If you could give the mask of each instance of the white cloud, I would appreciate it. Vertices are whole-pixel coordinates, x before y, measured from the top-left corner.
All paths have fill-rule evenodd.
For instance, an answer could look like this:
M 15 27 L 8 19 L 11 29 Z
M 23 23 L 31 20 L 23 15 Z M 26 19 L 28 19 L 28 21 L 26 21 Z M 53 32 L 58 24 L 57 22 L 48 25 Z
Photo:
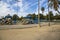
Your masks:
M 18 2 L 18 6 L 20 7 L 20 12 L 18 12 L 19 17 L 20 16 L 25 16 L 29 13 L 25 12 L 25 10 L 29 10 L 27 9 L 37 4 L 39 2 L 33 3 L 34 4 L 28 3 L 26 2 L 25 6 L 23 7 L 22 8 L 23 5 L 22 0 L 18 0 L 21 2 Z M 10 5 L 7 4 L 5 2 L 4 5 L 2 3 L 4 2 L 0 3 L 0 14 L 1 16 L 5 16 L 5 15 L 13 13 L 12 14 L 12 15 L 15 14 L 17 14 L 14 10 L 10 10 L 6 7 Z M 11 6 L 10 7 L 14 6 L 15 4 L 17 7 L 17 3 L 16 3 Z M 38 10 L 35 11 L 38 12 Z M 42 0 L 41 2 L 43 2 Z M 12 0 L 10 0 L 10 1 L 11 1 Z M 45 1 L 46 0 L 44 0 L 44 1 Z M 8 2 L 9 2 L 9 1 L 8 0 Z M 2 12 L 2 10 L 3 10 L 3 11 Z M 2 14 L 3 14 L 3 15 L 2 15 Z
M 5 3 L 2 1 L 0 3 L 0 18 L 2 16 L 6 16 L 8 14 L 12 14 L 10 15 L 17 14 L 12 8 L 11 10 L 12 6 L 15 6 L 13 5 L 17 6 L 17 3 L 10 6 L 9 4 Z M 18 2 L 18 5 L 21 9 L 22 7 L 22 0 L 19 1 L 21 2 Z M 10 9 L 8 8 L 6 7 L 10 7 Z M 12 0 L 10 0 L 10 1 L 11 1 Z M 8 2 L 9 2 L 9 1 L 8 0 Z M 19 14 L 19 13 L 18 12 L 18 14 Z
M 39 3 L 37 2 L 33 3 L 34 4 L 30 3 L 26 3 L 26 5 L 22 8 L 25 10 L 29 10 L 27 9 L 37 4 Z
M 24 16 L 29 15 L 27 14 L 30 14 L 25 11 L 27 10 L 31 7 L 37 4 L 38 4 L 38 2 L 32 3 L 34 4 L 26 2 L 25 1 L 25 5 L 23 4 L 21 4 L 25 6 L 21 7 L 19 14 L 19 15 Z
M 7 8 L 9 5 L 3 2 L 1 2 L 0 5 L 0 17 L 3 16 L 4 16 L 11 13 L 12 11 Z
M 32 4 L 33 3 L 27 3 L 25 0 L 25 6 L 22 2 L 22 0 L 18 0 L 21 2 L 18 2 L 18 7 L 19 5 L 20 9 L 18 13 L 19 16 L 26 16 L 28 13 L 24 10 L 27 10 L 31 7 L 39 3 L 37 2 L 36 2 Z M 12 14 L 17 14 L 12 8 L 11 10 L 7 8 L 7 7 L 10 5 L 2 2 L 0 2 L 0 16 L 4 16 L 8 14 L 14 15 Z M 40 6 L 42 6 L 42 4 L 47 0 L 41 0 L 40 2 Z M 45 10 L 44 14 L 48 13 L 48 9 L 47 9 L 46 8 Z M 35 13 L 38 14 L 38 8 L 37 6 Z M 17 3 L 16 3 L 11 6 L 9 7 L 16 6 L 17 6 Z M 46 2 L 44 5 L 45 7 L 46 5 L 46 7 L 47 8 L 47 4 Z M 40 9 L 40 13 L 43 13 L 41 11 Z M 7 2 L 12 1 L 10 0 Z M 23 7 L 23 5 L 24 5 L 24 6 Z M 53 10 L 52 9 L 52 11 L 53 11 Z M 55 14 L 55 11 L 54 12 Z

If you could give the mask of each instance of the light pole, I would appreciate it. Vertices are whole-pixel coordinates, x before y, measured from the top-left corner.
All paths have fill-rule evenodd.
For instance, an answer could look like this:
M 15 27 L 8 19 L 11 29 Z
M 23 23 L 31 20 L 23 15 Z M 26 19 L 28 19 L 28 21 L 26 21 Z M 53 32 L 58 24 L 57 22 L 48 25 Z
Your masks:
M 48 11 L 49 17 L 48 15 L 49 21 L 48 25 L 50 26 L 50 18 L 49 7 L 49 0 L 48 1 Z
M 40 25 L 40 13 L 39 15 L 40 11 L 40 0 L 38 0 L 38 27 L 42 27 Z

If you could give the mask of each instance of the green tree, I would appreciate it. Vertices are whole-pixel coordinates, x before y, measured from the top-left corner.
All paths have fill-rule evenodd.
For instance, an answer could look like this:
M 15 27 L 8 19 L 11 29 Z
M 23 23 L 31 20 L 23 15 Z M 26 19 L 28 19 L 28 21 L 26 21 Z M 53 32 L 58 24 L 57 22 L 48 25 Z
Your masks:
M 58 10 L 60 2 L 59 0 L 50 0 L 48 1 L 52 3 L 49 4 L 53 3 L 51 7 L 55 8 L 53 9 L 56 10 L 59 14 L 60 12 L 59 10 Z
M 28 14 L 27 17 L 31 17 L 32 15 L 33 14 Z
M 28 14 L 27 17 L 31 17 L 29 18 L 32 19 L 32 14 Z
M 49 18 L 48 16 L 50 15 L 50 20 L 51 22 L 54 18 L 54 15 L 53 14 L 51 10 L 47 16 L 47 21 Z
M 14 14 L 12 18 L 14 20 L 19 20 L 19 16 L 15 14 Z
M 60 21 L 60 15 L 56 14 L 54 17 L 54 19 L 58 20 L 59 19 Z
M 33 14 L 28 14 L 27 17 L 31 17 L 29 18 L 35 20 L 36 16 L 36 14 L 34 12 Z
M 44 19 L 44 15 L 42 14 L 40 14 L 40 19 Z
M 48 15 L 49 17 L 48 13 L 46 16 L 47 20 L 49 20 L 49 19 Z
M 25 19 L 23 18 L 25 17 L 21 16 L 20 20 Z
M 35 20 L 36 16 L 35 12 L 33 15 L 32 13 L 32 19 Z
M 39 14 L 40 18 L 39 16 L 40 19 L 45 19 L 45 16 L 43 14 Z M 38 15 L 36 15 L 37 17 L 38 19 Z

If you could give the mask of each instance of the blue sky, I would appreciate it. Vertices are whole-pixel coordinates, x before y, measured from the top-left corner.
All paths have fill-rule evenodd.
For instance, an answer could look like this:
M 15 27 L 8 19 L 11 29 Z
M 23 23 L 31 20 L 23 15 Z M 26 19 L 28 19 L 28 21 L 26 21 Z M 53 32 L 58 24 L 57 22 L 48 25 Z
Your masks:
M 32 13 L 38 14 L 38 0 L 18 0 L 18 6 L 17 6 L 17 1 L 14 0 L 2 0 L 0 1 L 0 16 L 4 16 L 8 14 L 14 15 L 13 14 L 18 14 L 18 16 L 26 16 L 27 14 L 32 14 Z M 45 8 L 44 16 L 48 11 L 47 11 L 47 7 L 49 7 L 47 6 L 47 2 L 48 0 L 40 0 L 40 8 L 43 7 Z M 40 13 L 41 13 L 41 10 L 40 10 Z M 18 11 L 17 11 L 18 10 Z M 18 13 L 17 13 L 18 12 Z

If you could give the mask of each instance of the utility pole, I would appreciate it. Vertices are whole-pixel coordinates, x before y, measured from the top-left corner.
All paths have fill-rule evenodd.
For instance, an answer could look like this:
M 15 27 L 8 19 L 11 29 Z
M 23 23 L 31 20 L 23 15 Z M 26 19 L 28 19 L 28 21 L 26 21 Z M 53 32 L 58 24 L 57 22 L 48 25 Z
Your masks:
M 49 19 L 49 24 L 48 24 L 50 27 L 50 18 L 49 7 L 49 0 L 48 1 L 48 11 L 49 17 L 48 15 Z
M 38 27 L 42 27 L 40 25 L 40 13 L 39 15 L 40 11 L 40 0 L 38 0 Z

